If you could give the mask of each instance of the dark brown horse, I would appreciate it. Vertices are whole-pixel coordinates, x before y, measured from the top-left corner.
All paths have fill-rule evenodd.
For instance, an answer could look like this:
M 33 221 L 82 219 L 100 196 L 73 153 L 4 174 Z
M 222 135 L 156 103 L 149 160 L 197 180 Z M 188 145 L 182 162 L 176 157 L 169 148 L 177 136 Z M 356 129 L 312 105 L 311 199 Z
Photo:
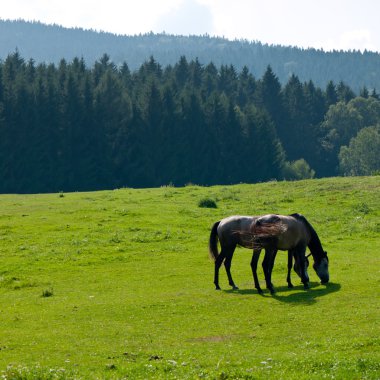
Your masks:
M 219 282 L 219 269 L 223 261 L 230 285 L 234 289 L 238 289 L 233 280 L 230 269 L 234 252 L 237 245 L 247 248 L 253 249 L 251 228 L 257 217 L 251 216 L 231 216 L 214 223 L 211 232 L 209 242 L 209 249 L 210 257 L 215 261 L 214 282 L 216 289 L 220 289 Z M 260 288 L 256 273 L 257 263 L 261 249 L 254 251 L 252 258 L 251 265 L 256 288 Z M 218 251 L 218 240 L 221 248 L 220 254 Z
M 264 270 L 267 286 L 272 292 L 271 275 L 277 250 L 288 250 L 291 255 L 295 260 L 295 269 L 301 278 L 305 288 L 309 288 L 309 277 L 307 271 L 308 260 L 305 254 L 307 246 L 309 248 L 314 260 L 313 267 L 322 283 L 326 283 L 329 281 L 328 260 L 327 253 L 323 249 L 319 238 L 315 230 L 303 215 L 297 214 L 293 214 L 288 216 L 272 214 L 257 217 L 251 227 L 255 247 L 266 248 L 266 255 L 269 262 L 268 266 Z M 288 268 L 288 285 L 290 282 L 290 274 Z

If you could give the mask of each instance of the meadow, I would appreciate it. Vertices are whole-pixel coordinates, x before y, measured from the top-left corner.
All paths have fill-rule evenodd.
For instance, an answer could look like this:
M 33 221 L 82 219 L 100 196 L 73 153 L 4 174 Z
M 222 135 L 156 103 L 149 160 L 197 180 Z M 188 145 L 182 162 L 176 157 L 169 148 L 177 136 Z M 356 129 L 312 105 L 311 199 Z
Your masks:
M 380 277 L 380 176 L 322 179 L 292 182 L 273 182 L 251 185 L 201 187 L 193 185 L 182 188 L 169 186 L 153 189 L 120 189 L 112 191 L 31 195 L 0 195 L 0 379 L 322 379 L 380 379 L 379 281 Z M 313 269 L 309 268 L 311 288 L 305 291 L 296 274 L 292 273 L 294 289 L 287 289 L 286 277 L 287 254 L 278 252 L 272 278 L 277 292 L 272 297 L 267 290 L 261 297 L 254 288 L 250 265 L 251 251 L 241 248 L 236 250 L 232 264 L 232 273 L 239 290 L 231 291 L 223 267 L 220 273 L 221 291 L 214 291 L 213 264 L 208 256 L 208 239 L 212 223 L 232 214 L 254 215 L 269 213 L 289 214 L 294 212 L 302 213 L 314 226 L 330 259 L 330 283 L 321 286 Z M 215 201 L 217 208 L 198 207 L 204 199 Z M 261 264 L 258 270 L 261 286 L 265 288 Z

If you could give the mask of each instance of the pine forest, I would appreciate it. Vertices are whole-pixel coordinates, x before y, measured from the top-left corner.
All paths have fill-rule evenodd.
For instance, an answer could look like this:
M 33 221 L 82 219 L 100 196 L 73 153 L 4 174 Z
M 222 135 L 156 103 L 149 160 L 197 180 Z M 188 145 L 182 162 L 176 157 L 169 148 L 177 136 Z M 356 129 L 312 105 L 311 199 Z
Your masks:
M 15 51 L 0 63 L 0 193 L 27 193 L 94 190 L 127 187 L 183 186 L 190 183 L 202 185 L 248 183 L 272 180 L 293 179 L 342 175 L 372 174 L 379 171 L 380 137 L 380 101 L 376 90 L 361 89 L 359 95 L 343 82 L 335 83 L 331 80 L 325 88 L 319 88 L 311 81 L 303 82 L 294 74 L 282 85 L 273 69 L 269 65 L 261 78 L 256 78 L 246 66 L 239 70 L 231 65 L 202 64 L 196 59 L 187 59 L 184 55 L 173 65 L 162 66 L 152 57 L 135 70 L 130 69 L 127 62 L 116 66 L 106 53 L 89 67 L 82 57 L 56 63 L 37 63 L 30 59 L 24 59 L 21 52 Z

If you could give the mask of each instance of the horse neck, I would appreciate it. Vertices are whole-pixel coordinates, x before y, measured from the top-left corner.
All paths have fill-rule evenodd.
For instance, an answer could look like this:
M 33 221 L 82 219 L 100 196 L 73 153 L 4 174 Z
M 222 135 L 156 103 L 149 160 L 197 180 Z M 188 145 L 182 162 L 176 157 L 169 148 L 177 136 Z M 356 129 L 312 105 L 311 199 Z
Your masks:
M 308 244 L 308 248 L 309 248 L 315 262 L 316 261 L 320 261 L 326 255 L 324 251 L 320 240 L 318 235 L 313 227 L 303 215 L 299 214 L 292 214 L 291 216 L 295 217 L 297 219 L 303 223 L 306 227 L 310 235 L 310 239 Z
M 322 246 L 321 242 L 316 232 L 312 226 L 307 221 L 307 225 L 309 230 L 310 236 L 310 240 L 308 246 L 313 257 L 314 261 L 320 261 L 324 256 L 325 258 L 325 253 Z

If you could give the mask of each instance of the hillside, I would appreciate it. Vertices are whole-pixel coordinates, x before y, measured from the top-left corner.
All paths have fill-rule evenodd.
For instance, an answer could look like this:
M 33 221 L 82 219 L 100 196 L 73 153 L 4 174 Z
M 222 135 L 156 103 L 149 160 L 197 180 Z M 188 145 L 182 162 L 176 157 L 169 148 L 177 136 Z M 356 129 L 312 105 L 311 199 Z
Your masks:
M 232 64 L 239 72 L 245 65 L 257 77 L 261 77 L 269 63 L 284 85 L 291 75 L 295 74 L 303 81 L 311 80 L 318 86 L 324 88 L 331 79 L 336 83 L 343 81 L 358 93 L 364 87 L 371 89 L 380 89 L 380 54 L 370 52 L 346 52 L 340 51 L 328 52 L 312 49 L 301 49 L 293 47 L 267 45 L 256 41 L 230 41 L 226 39 L 207 36 L 192 36 L 188 37 L 163 34 L 153 34 L 126 36 L 80 29 L 69 29 L 55 25 L 45 25 L 37 22 L 9 21 L 0 20 L 0 58 L 4 59 L 17 48 L 24 58 L 32 58 L 37 62 L 49 62 L 58 63 L 62 57 L 69 61 L 76 57 L 83 57 L 87 64 L 91 65 L 105 53 L 111 56 L 112 61 L 118 65 L 126 61 L 131 69 L 135 70 L 152 55 L 162 65 L 174 64 L 184 54 L 189 60 L 198 58 L 201 64 L 207 64 L 212 61 L 216 66 Z
M 336 379 L 378 379 L 380 374 L 379 337 L 379 298 L 377 293 L 380 243 L 380 177 L 357 177 L 288 182 L 274 182 L 251 185 L 142 189 L 127 189 L 87 193 L 65 193 L 38 195 L 0 195 L 2 210 L 0 218 L 0 373 L 2 379 L 165 379 Z M 330 259 L 330 283 L 322 286 L 310 264 L 311 289 L 305 291 L 296 274 L 292 274 L 294 289 L 286 287 L 286 253 L 278 252 L 272 279 L 277 293 L 272 297 L 267 291 L 261 297 L 254 288 L 250 265 L 251 251 L 237 248 L 232 263 L 233 276 L 240 290 L 231 292 L 223 267 L 220 273 L 221 292 L 213 290 L 213 265 L 207 254 L 210 227 L 215 221 L 232 214 L 264 214 L 270 212 L 286 214 L 299 212 L 305 215 L 315 228 Z M 204 198 L 216 200 L 217 208 L 200 208 L 197 203 Z M 264 280 L 260 260 L 258 275 L 263 288 Z

